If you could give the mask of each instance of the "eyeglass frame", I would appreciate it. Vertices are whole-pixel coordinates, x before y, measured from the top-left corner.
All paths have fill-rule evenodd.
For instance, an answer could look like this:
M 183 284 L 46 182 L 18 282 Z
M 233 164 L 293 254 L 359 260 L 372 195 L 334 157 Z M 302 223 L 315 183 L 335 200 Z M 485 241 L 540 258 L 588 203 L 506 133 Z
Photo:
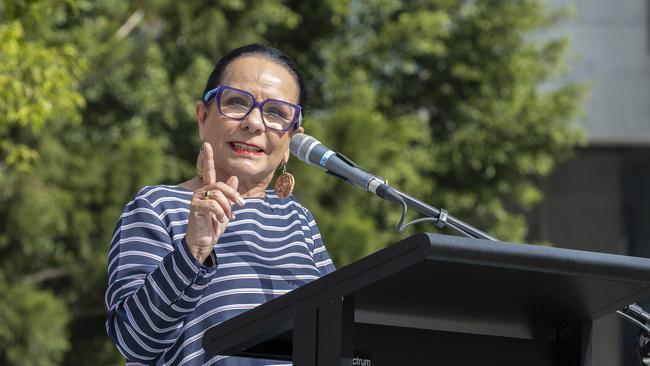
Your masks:
M 252 94 L 244 90 L 222 85 L 218 85 L 217 87 L 212 89 L 205 93 L 204 98 L 205 105 L 208 105 L 212 99 L 216 99 L 217 101 L 216 105 L 220 115 L 237 120 L 243 121 L 255 108 L 259 109 L 262 121 L 265 127 L 275 131 L 284 132 L 294 129 L 298 129 L 300 127 L 302 120 L 302 112 L 301 114 L 302 107 L 299 105 L 276 99 L 270 98 L 259 103 Z M 240 118 L 231 117 L 224 114 L 221 110 L 220 100 L 224 90 L 230 90 L 242 93 L 249 96 L 252 100 L 253 104 L 248 112 Z M 288 126 L 284 129 L 278 129 L 267 125 L 264 116 L 263 105 L 270 101 L 275 102 L 294 107 L 296 111 L 292 120 Z

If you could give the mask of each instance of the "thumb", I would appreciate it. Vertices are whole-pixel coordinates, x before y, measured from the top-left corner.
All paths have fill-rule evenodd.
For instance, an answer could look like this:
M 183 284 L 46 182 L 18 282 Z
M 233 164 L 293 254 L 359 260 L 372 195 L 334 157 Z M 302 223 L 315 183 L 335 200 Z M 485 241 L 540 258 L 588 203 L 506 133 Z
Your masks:
M 237 176 L 230 176 L 225 182 L 226 184 L 236 190 L 238 189 L 238 180 Z

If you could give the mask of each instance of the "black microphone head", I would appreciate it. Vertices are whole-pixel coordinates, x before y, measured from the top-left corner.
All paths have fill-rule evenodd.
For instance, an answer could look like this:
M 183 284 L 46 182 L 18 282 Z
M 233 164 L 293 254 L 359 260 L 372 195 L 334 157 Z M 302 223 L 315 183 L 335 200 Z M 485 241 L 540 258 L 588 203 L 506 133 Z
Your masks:
M 644 311 L 642 307 L 635 303 L 629 305 L 625 308 L 631 313 L 638 318 L 644 319 L 646 321 L 648 320 L 647 317 L 648 314 Z
M 308 155 L 311 150 L 315 144 L 321 144 L 318 140 L 311 136 L 303 133 L 297 133 L 291 138 L 289 148 L 292 154 L 301 160 L 309 163 L 309 159 Z

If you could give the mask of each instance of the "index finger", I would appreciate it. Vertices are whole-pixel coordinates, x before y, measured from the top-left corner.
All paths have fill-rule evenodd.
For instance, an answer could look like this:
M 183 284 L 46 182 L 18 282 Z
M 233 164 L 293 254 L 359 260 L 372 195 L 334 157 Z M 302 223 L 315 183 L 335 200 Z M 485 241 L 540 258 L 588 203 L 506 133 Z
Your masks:
M 214 163 L 214 157 L 213 150 L 209 142 L 204 142 L 204 150 L 202 156 L 202 167 L 204 171 L 202 175 L 203 175 L 203 185 L 210 185 L 216 183 L 216 173 Z

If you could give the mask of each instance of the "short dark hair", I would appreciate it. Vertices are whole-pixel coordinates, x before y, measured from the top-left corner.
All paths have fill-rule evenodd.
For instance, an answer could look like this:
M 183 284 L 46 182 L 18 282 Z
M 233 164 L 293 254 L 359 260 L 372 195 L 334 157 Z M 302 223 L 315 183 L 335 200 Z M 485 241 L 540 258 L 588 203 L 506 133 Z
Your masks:
M 307 98 L 307 92 L 301 75 L 295 62 L 283 52 L 278 49 L 271 46 L 259 44 L 249 44 L 230 51 L 219 60 L 209 77 L 204 90 L 201 100 L 203 100 L 203 96 L 209 91 L 217 87 L 221 81 L 224 72 L 228 65 L 235 60 L 241 57 L 255 55 L 259 55 L 275 62 L 289 70 L 294 76 L 299 88 L 299 103 L 302 107 L 303 115 L 306 106 Z

